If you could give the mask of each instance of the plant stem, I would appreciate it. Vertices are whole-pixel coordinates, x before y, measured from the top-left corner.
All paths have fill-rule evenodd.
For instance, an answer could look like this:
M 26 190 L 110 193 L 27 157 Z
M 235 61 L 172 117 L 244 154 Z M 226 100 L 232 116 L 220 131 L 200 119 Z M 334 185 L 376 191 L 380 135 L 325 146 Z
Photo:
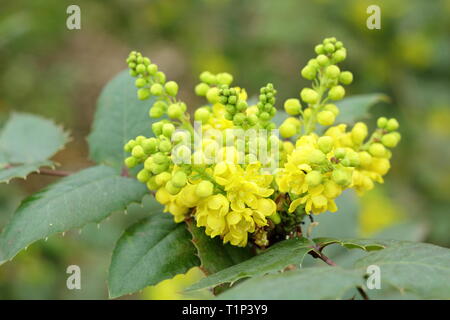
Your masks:
M 337 264 L 332 260 L 324 254 L 319 250 L 318 252 L 314 252 L 317 254 L 317 257 L 326 263 L 331 266 L 337 266 Z
M 65 171 L 59 170 L 55 170 L 43 168 L 42 168 L 36 173 L 40 174 L 52 176 L 63 177 L 68 176 L 72 174 L 72 172 Z
M 317 246 L 315 246 L 316 251 L 311 251 L 310 253 L 314 258 L 318 258 L 325 262 L 326 263 L 331 266 L 337 266 L 337 264 L 332 260 L 324 254 L 322 252 L 323 246 L 322 248 Z M 364 300 L 370 300 L 369 297 L 362 287 L 358 286 L 356 288 L 357 290 Z
M 357 289 L 360 294 L 364 300 L 370 300 L 367 294 L 364 290 L 363 288 L 358 286 Z

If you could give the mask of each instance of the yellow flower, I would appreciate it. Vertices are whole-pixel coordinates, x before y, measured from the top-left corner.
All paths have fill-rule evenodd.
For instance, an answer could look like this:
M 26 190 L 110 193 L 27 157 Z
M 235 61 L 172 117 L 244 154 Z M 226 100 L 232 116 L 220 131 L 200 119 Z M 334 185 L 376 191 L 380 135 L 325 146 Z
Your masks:
M 305 204 L 305 212 L 308 214 L 312 213 L 319 214 L 328 211 L 333 212 L 337 211 L 337 207 L 334 201 L 334 197 L 327 197 L 327 194 L 325 185 L 319 185 L 313 188 L 309 188 L 307 194 L 297 199 L 292 202 L 289 208 L 289 212 L 293 212 L 300 205 Z M 332 195 L 338 196 L 340 194 L 333 193 Z
M 197 223 L 197 226 L 202 226 L 206 228 L 205 233 L 210 236 L 213 237 L 224 234 L 227 228 L 227 224 L 225 218 L 229 210 L 229 201 L 225 196 L 221 194 L 216 194 L 218 195 L 213 195 L 203 200 L 198 204 L 197 209 L 195 215 Z
M 223 186 L 231 203 L 231 208 L 234 210 L 242 210 L 247 206 L 253 209 L 257 209 L 258 198 L 266 198 L 273 194 L 274 190 L 269 188 L 273 178 L 271 175 L 259 173 L 261 166 L 260 162 L 255 162 L 248 165 L 245 170 L 239 165 L 233 163 L 221 162 L 214 167 L 214 179 L 218 184 Z

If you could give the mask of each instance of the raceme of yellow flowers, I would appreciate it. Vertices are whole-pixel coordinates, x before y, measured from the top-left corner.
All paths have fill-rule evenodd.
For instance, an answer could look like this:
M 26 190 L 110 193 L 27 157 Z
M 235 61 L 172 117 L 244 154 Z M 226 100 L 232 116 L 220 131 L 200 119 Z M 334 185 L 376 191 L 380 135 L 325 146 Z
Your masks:
M 300 99 L 292 98 L 285 101 L 284 108 L 289 116 L 278 128 L 272 119 L 276 113 L 276 90 L 270 83 L 260 89 L 259 95 L 254 99 L 248 99 L 246 90 L 232 85 L 233 77 L 227 73 L 213 74 L 207 71 L 200 74 L 200 82 L 195 88 L 195 94 L 206 98 L 205 105 L 195 110 L 193 126 L 185 103 L 177 99 L 178 83 L 166 80 L 166 76 L 147 58 L 136 52 L 131 52 L 127 60 L 131 75 L 136 78 L 135 83 L 139 100 L 154 99 L 148 115 L 152 118 L 163 118 L 152 124 L 153 137 L 138 136 L 124 145 L 125 151 L 132 154 L 124 160 L 127 168 L 140 167 L 136 177 L 154 193 L 156 200 L 165 206 L 165 210 L 173 215 L 176 223 L 192 218 L 211 237 L 220 237 L 224 243 L 245 247 L 249 241 L 259 247 L 267 247 L 276 239 L 284 238 L 293 234 L 305 215 L 337 210 L 335 200 L 345 189 L 353 188 L 360 194 L 374 187 L 374 182 L 383 183 L 383 177 L 390 169 L 391 150 L 400 140 L 397 119 L 378 118 L 376 129 L 371 134 L 365 123 L 359 122 L 352 127 L 342 124 L 333 125 L 340 109 L 332 103 L 345 97 L 344 85 L 348 85 L 354 80 L 351 71 L 341 71 L 337 64 L 346 59 L 346 50 L 342 43 L 334 38 L 328 38 L 315 47 L 316 56 L 301 70 L 301 75 L 312 82 L 311 87 L 300 90 Z

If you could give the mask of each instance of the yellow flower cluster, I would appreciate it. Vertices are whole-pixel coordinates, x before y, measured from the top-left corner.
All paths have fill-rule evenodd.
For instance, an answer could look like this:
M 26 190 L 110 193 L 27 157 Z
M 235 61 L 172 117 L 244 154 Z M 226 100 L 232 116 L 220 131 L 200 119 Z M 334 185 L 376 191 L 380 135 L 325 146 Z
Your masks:
M 219 237 L 226 243 L 244 247 L 250 241 L 256 246 L 265 247 L 276 241 L 296 234 L 305 215 L 337 210 L 335 200 L 345 189 L 353 188 L 360 194 L 373 188 L 375 182 L 382 183 L 383 177 L 390 168 L 391 149 L 400 141 L 397 119 L 378 118 L 376 128 L 370 136 L 366 124 L 359 122 L 349 129 L 344 123 L 333 126 L 341 110 L 332 102 L 345 98 L 345 86 L 353 82 L 352 72 L 342 70 L 336 65 L 346 59 L 347 52 L 342 42 L 334 38 L 328 38 L 314 48 L 317 54 L 301 71 L 301 75 L 312 82 L 310 88 L 303 88 L 299 93 L 299 98 L 289 98 L 283 104 L 288 116 L 278 128 L 284 142 L 272 131 L 278 126 L 272 121 L 276 113 L 276 88 L 270 83 L 261 87 L 251 106 L 247 100 L 247 94 L 244 89 L 231 85 L 233 78 L 229 73 L 214 74 L 207 71 L 200 74 L 200 82 L 195 88 L 195 93 L 206 98 L 207 104 L 195 110 L 193 127 L 185 103 L 177 99 L 178 85 L 173 81 L 166 81 L 166 77 L 150 60 L 135 52 L 127 59 L 131 75 L 137 77 L 138 97 L 144 100 L 152 96 L 158 97 L 148 112 L 151 118 L 168 117 L 152 124 L 153 137 L 139 136 L 125 144 L 124 150 L 130 153 L 124 164 L 129 168 L 142 166 L 136 177 L 155 193 L 156 200 L 165 206 L 164 211 L 172 214 L 176 223 L 192 218 L 211 237 Z
M 334 199 L 340 195 L 346 182 L 337 179 L 333 179 L 333 165 L 330 159 L 334 157 L 334 150 L 331 139 L 323 138 L 319 138 L 315 133 L 309 135 L 303 136 L 297 140 L 295 148 L 287 158 L 284 168 L 280 169 L 276 176 L 276 181 L 279 188 L 280 192 L 289 192 L 292 197 L 297 197 L 290 203 L 289 212 L 294 212 L 299 206 L 303 206 L 306 213 L 312 212 L 316 214 L 328 211 L 333 212 L 337 210 Z M 336 172 L 345 177 L 349 172 L 345 167 Z M 322 147 L 322 151 L 319 146 L 319 141 Z M 334 180 L 338 180 L 339 184 Z

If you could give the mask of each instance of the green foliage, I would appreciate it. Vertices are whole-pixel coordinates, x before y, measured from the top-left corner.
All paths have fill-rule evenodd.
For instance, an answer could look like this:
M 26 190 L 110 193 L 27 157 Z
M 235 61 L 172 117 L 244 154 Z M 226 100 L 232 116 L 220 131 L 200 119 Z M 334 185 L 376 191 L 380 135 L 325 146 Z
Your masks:
M 186 222 L 188 229 L 192 236 L 192 241 L 196 248 L 201 262 L 201 269 L 207 274 L 213 274 L 227 268 L 246 260 L 252 257 L 251 249 L 247 248 L 242 248 L 226 244 L 224 245 L 220 239 L 216 238 L 212 238 L 206 235 L 203 227 L 197 227 L 194 222 L 191 220 Z
M 317 247 L 322 249 L 332 244 L 339 244 L 344 247 L 350 249 L 356 248 L 367 251 L 373 251 L 380 250 L 385 248 L 384 242 L 379 240 L 361 239 L 347 239 L 325 238 L 315 238 L 313 240 Z
M 370 252 L 356 262 L 353 268 L 347 270 L 339 267 L 321 267 L 305 268 L 293 271 L 288 271 L 275 275 L 258 276 L 237 285 L 218 297 L 220 299 L 340 299 L 353 288 L 359 287 L 364 289 L 365 283 L 364 275 L 369 265 L 379 266 L 381 273 L 381 290 L 387 290 L 392 286 L 403 294 L 414 294 L 417 298 L 428 299 L 448 299 L 450 295 L 450 285 L 448 281 L 450 274 L 450 250 L 429 244 L 404 241 L 385 241 L 386 249 Z M 360 245 L 366 241 L 354 241 L 347 240 L 334 242 L 348 244 L 352 242 Z
M 397 289 L 402 293 L 409 292 L 415 293 L 419 297 L 423 299 L 450 299 L 450 293 L 450 253 L 449 249 L 425 243 L 419 243 L 404 241 L 392 241 L 390 246 L 383 250 L 377 252 L 373 252 L 355 262 L 355 268 L 360 268 L 365 270 L 368 266 L 373 265 L 379 266 L 381 271 L 381 287 L 392 286 Z
M 242 283 L 218 296 L 218 299 L 265 299 L 272 300 L 276 299 L 291 300 L 299 299 L 303 300 L 326 299 L 340 299 L 344 297 L 345 293 L 359 285 L 360 285 L 363 273 L 357 270 L 345 270 L 341 268 L 324 266 L 322 267 L 306 268 L 299 270 L 284 272 L 279 274 L 256 277 Z
M 103 163 L 118 168 L 122 168 L 127 153 L 122 149 L 125 143 L 139 135 L 149 136 L 151 133 L 151 123 L 148 118 L 148 110 L 153 102 L 148 100 L 144 101 L 137 99 L 133 78 L 128 74 L 128 70 L 120 73 L 105 86 L 99 98 L 96 112 L 91 132 L 88 138 L 90 153 L 90 158 L 99 163 Z
M 8 183 L 12 178 L 26 178 L 27 175 L 33 172 L 38 172 L 40 167 L 54 167 L 55 165 L 52 161 L 48 160 L 68 142 L 69 136 L 61 127 L 56 125 L 51 121 L 35 115 L 22 113 L 13 113 L 3 128 L 0 134 L 0 182 L 4 182 Z
M 336 104 L 340 110 L 340 113 L 337 117 L 335 122 L 340 123 L 352 124 L 359 120 L 366 118 L 368 115 L 369 109 L 378 103 L 383 102 L 388 102 L 389 100 L 387 96 L 379 93 L 369 94 L 354 95 L 337 102 Z
M 196 290 L 214 286 L 225 283 L 232 283 L 244 278 L 282 271 L 286 267 L 292 264 L 300 266 L 304 258 L 307 253 L 313 250 L 314 243 L 307 239 L 303 238 L 297 238 L 283 241 L 274 245 L 262 253 L 250 259 L 232 266 L 203 279 L 189 288 L 189 290 Z
M 113 168 L 102 166 L 97 166 L 86 169 L 67 177 L 24 200 L 19 207 L 8 224 L 3 230 L 0 236 L 0 264 L 10 259 L 16 255 L 18 251 L 33 242 L 51 235 L 75 228 L 79 228 L 91 222 L 99 223 L 113 212 L 123 210 L 132 202 L 140 202 L 146 193 L 146 188 L 136 180 L 119 176 Z
M 109 293 L 112 298 L 135 292 L 149 285 L 154 285 L 161 281 L 172 277 L 180 273 L 185 273 L 192 267 L 199 265 L 199 261 L 195 254 L 195 248 L 191 242 L 191 235 L 182 224 L 176 224 L 169 215 L 163 213 L 152 215 L 127 229 L 118 241 L 112 257 L 109 273 Z

